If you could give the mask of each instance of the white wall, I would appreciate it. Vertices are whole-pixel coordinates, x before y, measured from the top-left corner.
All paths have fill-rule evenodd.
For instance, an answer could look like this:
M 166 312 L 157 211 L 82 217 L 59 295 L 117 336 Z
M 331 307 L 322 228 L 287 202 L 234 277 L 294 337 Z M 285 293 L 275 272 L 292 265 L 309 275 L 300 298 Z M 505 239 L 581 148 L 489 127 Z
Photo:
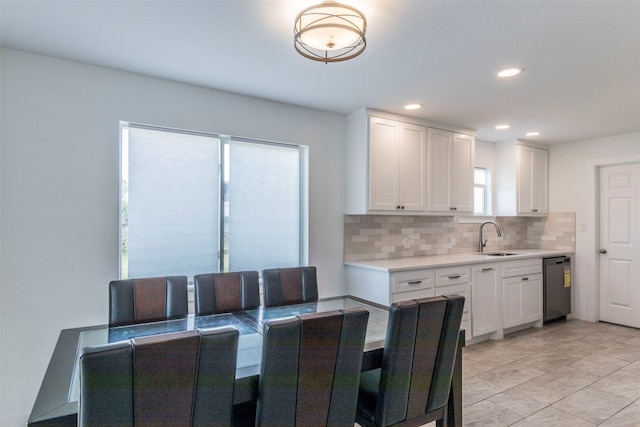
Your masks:
M 310 154 L 310 263 L 318 267 L 321 298 L 344 293 L 343 265 L 343 170 L 344 116 L 293 106 L 7 49 L 1 49 L 1 82 L 0 257 L 0 426 L 25 425 L 60 330 L 66 328 L 106 323 L 108 319 L 107 283 L 118 276 L 119 121 L 124 120 L 156 125 L 221 133 L 308 145 Z
M 598 321 L 598 267 L 596 208 L 596 166 L 631 161 L 640 161 L 640 132 L 634 133 L 550 146 L 550 210 L 556 212 L 576 212 L 576 253 L 573 259 L 574 278 L 573 283 L 574 300 L 573 313 L 576 318 L 593 321 Z

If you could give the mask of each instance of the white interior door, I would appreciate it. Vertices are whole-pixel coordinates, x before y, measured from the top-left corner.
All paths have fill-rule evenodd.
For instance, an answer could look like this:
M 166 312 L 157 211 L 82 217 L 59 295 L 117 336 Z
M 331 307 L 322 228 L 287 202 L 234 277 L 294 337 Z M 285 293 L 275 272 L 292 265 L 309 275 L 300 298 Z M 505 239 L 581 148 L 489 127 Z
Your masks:
M 633 327 L 640 327 L 640 182 L 640 164 L 636 163 L 628 165 L 605 166 L 600 169 L 599 189 L 600 235 L 600 320 Z

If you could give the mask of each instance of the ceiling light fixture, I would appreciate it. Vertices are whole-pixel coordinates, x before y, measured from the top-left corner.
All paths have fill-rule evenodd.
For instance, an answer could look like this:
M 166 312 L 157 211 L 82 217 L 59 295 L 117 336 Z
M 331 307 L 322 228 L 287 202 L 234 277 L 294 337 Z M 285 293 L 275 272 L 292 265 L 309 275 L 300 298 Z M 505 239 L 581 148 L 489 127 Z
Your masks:
M 540 135 L 540 132 L 538 131 L 531 131 L 533 132 L 528 132 L 524 135 L 529 136 L 536 136 Z
M 360 11 L 350 6 L 333 1 L 326 1 L 305 9 L 296 17 L 294 29 L 294 45 L 297 52 L 309 59 L 326 63 L 343 61 L 351 59 L 361 54 L 366 46 L 365 34 L 366 30 L 366 19 Z
M 520 74 L 524 72 L 524 69 L 520 67 L 515 67 L 517 68 L 509 68 L 501 70 L 497 75 L 500 77 L 512 77 Z
M 423 105 L 416 103 L 412 103 L 414 104 L 408 104 L 403 107 L 407 110 L 416 110 L 421 108 L 422 106 Z
M 499 130 L 503 130 L 511 128 L 509 124 L 501 124 L 503 125 L 499 125 L 495 126 L 495 129 Z

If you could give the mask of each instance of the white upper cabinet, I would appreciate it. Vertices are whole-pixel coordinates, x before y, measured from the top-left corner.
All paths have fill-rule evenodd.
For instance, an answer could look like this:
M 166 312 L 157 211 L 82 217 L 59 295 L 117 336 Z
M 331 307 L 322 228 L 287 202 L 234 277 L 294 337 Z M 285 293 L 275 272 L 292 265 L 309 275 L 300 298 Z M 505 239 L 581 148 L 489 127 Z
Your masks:
M 473 211 L 473 172 L 475 137 L 466 133 L 474 133 L 466 129 L 457 128 L 460 132 L 432 129 L 433 124 L 421 120 L 368 109 L 363 109 L 348 116 L 346 124 L 345 166 L 345 213 L 355 215 L 369 214 L 438 215 Z M 435 138 L 432 145 L 428 138 Z
M 542 216 L 548 214 L 548 202 L 549 152 L 547 148 L 535 146 L 519 141 L 515 143 L 501 143 L 496 145 L 496 214 L 502 216 Z
M 428 178 L 429 182 L 428 189 L 428 212 L 433 213 L 456 213 L 460 212 L 469 213 L 473 212 L 473 180 L 475 140 L 474 136 L 437 129 L 430 128 L 428 132 L 428 148 L 429 167 Z
M 427 131 L 425 126 L 379 117 L 358 114 L 347 122 L 347 132 L 345 168 L 345 212 L 349 214 L 388 213 L 409 214 L 413 215 L 426 214 Z
M 530 213 L 548 214 L 548 150 L 522 145 L 517 146 L 518 184 L 518 214 L 525 214 Z
M 374 117 L 369 117 L 369 210 L 375 211 L 379 210 L 423 212 L 425 208 L 426 166 L 426 127 Z

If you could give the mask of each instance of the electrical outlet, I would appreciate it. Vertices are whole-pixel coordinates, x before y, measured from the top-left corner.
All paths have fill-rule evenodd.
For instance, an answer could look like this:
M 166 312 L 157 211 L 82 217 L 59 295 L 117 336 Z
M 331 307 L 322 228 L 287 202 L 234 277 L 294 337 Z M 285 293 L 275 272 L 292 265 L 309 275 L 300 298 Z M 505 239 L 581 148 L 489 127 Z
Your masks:
M 407 238 L 404 239 L 404 247 L 405 249 L 409 249 L 411 246 L 411 239 L 407 237 Z
M 506 237 L 507 242 L 511 242 L 512 238 L 511 240 L 511 234 L 507 234 Z

